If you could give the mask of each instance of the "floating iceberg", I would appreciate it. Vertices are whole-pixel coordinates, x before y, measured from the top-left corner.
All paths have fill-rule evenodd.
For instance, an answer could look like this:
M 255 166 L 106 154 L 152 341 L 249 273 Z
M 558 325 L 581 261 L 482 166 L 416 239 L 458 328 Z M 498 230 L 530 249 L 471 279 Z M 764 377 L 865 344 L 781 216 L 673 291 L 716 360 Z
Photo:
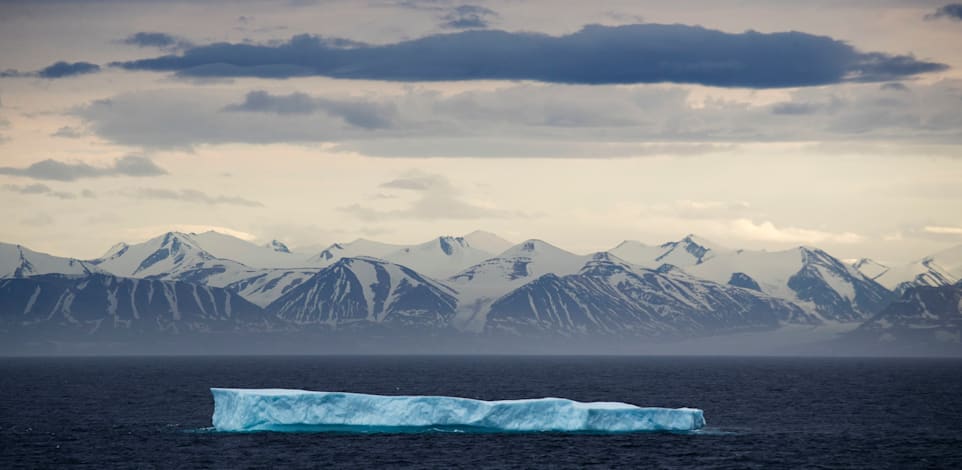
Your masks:
M 703 411 L 698 409 L 645 408 L 618 402 L 600 402 L 584 403 L 558 398 L 488 401 L 442 396 L 386 396 L 352 393 L 275 389 L 237 389 L 211 388 L 214 399 L 213 427 L 219 431 L 310 431 L 339 430 L 368 432 L 418 430 L 442 430 L 492 432 L 628 432 L 651 431 L 693 431 L 705 426 Z

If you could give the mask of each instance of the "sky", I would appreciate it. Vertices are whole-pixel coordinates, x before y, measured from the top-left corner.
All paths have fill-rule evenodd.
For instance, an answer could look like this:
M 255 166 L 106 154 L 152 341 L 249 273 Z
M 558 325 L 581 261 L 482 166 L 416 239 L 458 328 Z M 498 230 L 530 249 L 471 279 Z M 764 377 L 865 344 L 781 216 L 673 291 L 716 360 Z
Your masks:
M 516 242 L 536 237 L 580 254 L 607 249 L 626 239 L 658 244 L 694 233 L 727 247 L 776 250 L 802 245 L 818 246 L 842 259 L 869 258 L 901 264 L 962 242 L 962 35 L 962 5 L 939 1 L 728 1 L 620 2 L 387 0 L 255 2 L 46 1 L 29 3 L 0 1 L 0 240 L 63 256 L 93 259 L 118 241 L 139 242 L 167 231 L 217 230 L 263 244 L 275 238 L 305 252 L 359 237 L 404 244 L 484 229 Z

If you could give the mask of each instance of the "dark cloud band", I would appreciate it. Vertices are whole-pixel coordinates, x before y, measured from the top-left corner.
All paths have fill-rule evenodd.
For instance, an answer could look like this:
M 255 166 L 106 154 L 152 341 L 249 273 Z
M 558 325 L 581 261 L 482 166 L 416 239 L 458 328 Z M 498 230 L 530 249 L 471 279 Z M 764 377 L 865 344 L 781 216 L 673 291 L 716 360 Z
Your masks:
M 302 34 L 281 45 L 260 45 L 221 43 L 189 48 L 182 54 L 112 64 L 126 69 L 168 71 L 188 76 L 221 77 L 248 76 L 275 78 L 318 75 L 339 78 L 397 81 L 443 81 L 497 79 L 579 84 L 687 83 L 728 87 L 772 88 L 822 85 L 850 81 L 888 81 L 948 68 L 943 64 L 919 60 L 911 56 L 861 52 L 841 40 L 798 32 L 760 33 L 752 31 L 736 34 L 685 25 L 640 24 L 614 27 L 593 25 L 569 35 L 556 37 L 540 34 L 486 30 L 434 35 L 393 44 L 340 46 L 330 40 Z
M 933 13 L 926 16 L 926 19 L 933 20 L 933 19 L 946 18 L 958 21 L 962 21 L 962 4 L 957 3 L 953 4 L 948 4 L 939 8 Z
M 55 79 L 88 74 L 99 72 L 101 68 L 99 65 L 87 62 L 71 62 L 60 61 L 37 71 L 33 72 L 20 71 L 11 69 L 0 71 L 0 78 L 12 77 L 37 77 L 47 79 Z
M 147 158 L 138 156 L 126 156 L 115 160 L 110 166 L 94 166 L 80 162 L 67 162 L 50 159 L 37 162 L 25 167 L 0 167 L 0 174 L 19 176 L 43 180 L 73 181 L 78 179 L 108 176 L 160 176 L 168 173 Z

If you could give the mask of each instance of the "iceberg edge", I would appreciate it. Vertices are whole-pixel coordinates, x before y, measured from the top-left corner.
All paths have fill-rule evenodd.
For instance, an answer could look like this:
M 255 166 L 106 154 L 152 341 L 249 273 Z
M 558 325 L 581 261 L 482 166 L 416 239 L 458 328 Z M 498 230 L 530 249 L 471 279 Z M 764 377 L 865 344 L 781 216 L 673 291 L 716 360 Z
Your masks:
M 695 408 L 665 408 L 643 407 L 617 402 L 580 402 L 559 398 L 549 398 L 489 401 L 443 396 L 387 396 L 342 392 L 329 392 L 286 389 L 245 389 L 211 388 L 214 401 L 213 426 L 217 431 L 236 432 L 263 431 L 321 431 L 400 432 L 411 430 L 443 430 L 489 432 L 583 432 L 612 433 L 666 431 L 677 432 L 693 431 L 705 426 L 703 411 Z

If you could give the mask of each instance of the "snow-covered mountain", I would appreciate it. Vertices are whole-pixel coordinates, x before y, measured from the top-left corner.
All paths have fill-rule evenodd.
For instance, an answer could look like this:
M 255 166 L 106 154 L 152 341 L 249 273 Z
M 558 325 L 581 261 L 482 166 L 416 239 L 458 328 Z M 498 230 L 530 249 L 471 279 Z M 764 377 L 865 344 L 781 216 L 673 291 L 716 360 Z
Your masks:
M 169 232 L 139 244 L 118 246 L 113 249 L 105 256 L 90 262 L 99 268 L 116 276 L 149 279 L 172 280 L 196 283 L 217 287 L 222 287 L 249 276 L 251 268 L 236 261 L 218 258 L 201 248 L 191 235 L 178 232 Z
M 673 338 L 757 329 L 773 329 L 784 323 L 818 324 L 819 319 L 791 303 L 756 291 L 697 279 L 676 269 L 653 270 L 631 265 L 609 253 L 599 253 L 592 256 L 578 273 L 565 276 L 546 274 L 497 300 L 491 305 L 485 329 L 490 332 L 507 332 L 520 335 L 539 334 L 570 336 L 595 335 L 661 338 Z
M 264 245 L 260 245 L 229 235 L 213 231 L 198 234 L 192 233 L 186 235 L 197 247 L 215 257 L 235 261 L 253 268 L 293 268 L 309 266 L 306 261 L 306 257 L 292 253 L 284 244 L 276 240 Z
M 940 346 L 946 349 L 962 350 L 962 283 L 953 285 L 941 286 L 915 286 L 907 287 L 899 299 L 887 306 L 884 310 L 852 332 L 851 336 L 860 339 L 868 339 L 883 345 L 901 348 L 912 347 L 928 349 L 932 346 Z
M 322 268 L 304 268 L 302 269 L 262 269 L 249 271 L 247 277 L 228 284 L 226 288 L 237 293 L 247 300 L 261 307 L 265 307 L 274 301 L 317 273 Z
M 493 233 L 481 230 L 476 230 L 463 236 L 470 246 L 483 251 L 494 254 L 503 252 L 513 246 L 513 243 Z
M 492 256 L 492 253 L 472 247 L 466 239 L 461 237 L 442 236 L 421 244 L 409 247 L 405 247 L 382 256 L 384 259 L 410 268 L 420 273 L 436 278 L 445 278 L 482 261 Z
M 888 267 L 885 271 L 876 276 L 875 280 L 890 290 L 902 290 L 911 286 L 940 286 L 951 285 L 962 279 L 962 244 L 936 253 L 905 265 Z
M 0 280 L 0 326 L 5 332 L 23 336 L 38 333 L 93 336 L 174 334 L 192 332 L 233 331 L 250 331 L 266 327 L 268 322 L 261 309 L 226 289 L 213 288 L 190 283 L 123 278 L 102 274 L 92 274 L 84 276 L 43 275 L 29 278 Z
M 664 264 L 668 264 L 684 268 L 705 262 L 720 253 L 726 253 L 730 250 L 693 234 L 689 234 L 680 240 L 655 246 L 649 245 L 636 241 L 624 241 L 608 252 L 632 264 L 650 268 L 656 268 Z
M 869 258 L 862 258 L 851 264 L 854 268 L 869 278 L 877 281 L 879 277 L 886 273 L 889 269 L 889 267 L 883 264 Z
M 405 246 L 378 242 L 365 239 L 359 239 L 348 243 L 334 243 L 319 253 L 307 259 L 307 265 L 312 266 L 324 267 L 333 264 L 343 258 L 359 257 L 364 256 L 378 258 L 382 258 L 388 254 L 406 247 Z
M 864 321 L 880 311 L 891 300 L 891 293 L 883 287 L 857 270 L 819 249 L 804 247 L 774 252 L 741 250 L 718 254 L 696 265 L 685 268 L 686 272 L 698 277 L 716 282 L 747 287 L 756 285 L 764 293 L 794 302 L 811 313 L 815 313 L 825 320 L 848 322 Z
M 526 283 L 548 273 L 563 275 L 575 273 L 584 265 L 588 257 L 574 254 L 540 240 L 528 240 L 505 250 L 496 257 L 485 260 L 458 273 L 448 279 L 449 284 L 459 292 L 459 314 L 455 321 L 458 327 L 473 331 L 481 331 L 484 327 L 487 310 L 491 302 Z
M 20 245 L 0 243 L 0 278 L 19 278 L 46 274 L 84 275 L 103 272 L 92 263 L 70 258 L 59 257 L 34 251 Z
M 338 329 L 385 325 L 401 327 L 447 328 L 454 314 L 457 302 L 454 290 L 438 282 L 423 276 L 407 267 L 373 258 L 344 258 L 304 281 L 266 307 L 268 313 L 298 325 L 317 325 Z

